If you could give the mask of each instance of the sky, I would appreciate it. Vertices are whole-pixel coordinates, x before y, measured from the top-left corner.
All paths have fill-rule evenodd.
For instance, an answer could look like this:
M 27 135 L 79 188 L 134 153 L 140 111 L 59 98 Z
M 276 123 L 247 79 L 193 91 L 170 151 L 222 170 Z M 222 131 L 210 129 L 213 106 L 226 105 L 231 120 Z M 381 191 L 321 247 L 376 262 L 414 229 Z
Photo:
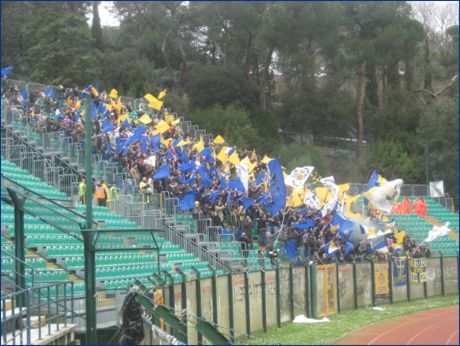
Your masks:
M 99 14 L 101 22 L 101 27 L 108 26 L 110 27 L 119 26 L 120 22 L 118 18 L 113 15 L 110 11 L 113 7 L 113 2 L 111 1 L 101 1 L 99 5 Z M 91 25 L 92 21 L 92 13 L 90 13 L 88 21 L 89 25 Z

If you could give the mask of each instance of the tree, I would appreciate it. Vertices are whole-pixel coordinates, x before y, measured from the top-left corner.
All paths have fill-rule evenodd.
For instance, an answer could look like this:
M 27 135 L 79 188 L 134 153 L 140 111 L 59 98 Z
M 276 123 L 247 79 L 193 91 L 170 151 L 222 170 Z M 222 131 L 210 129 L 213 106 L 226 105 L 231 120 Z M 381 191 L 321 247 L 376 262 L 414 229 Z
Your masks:
M 238 102 L 247 110 L 252 110 L 257 104 L 257 93 L 256 86 L 245 78 L 243 71 L 235 67 L 231 68 L 227 68 L 219 66 L 207 66 L 197 65 L 188 73 L 186 89 L 190 99 L 190 105 L 192 108 L 207 108 L 218 104 L 225 107 L 233 103 Z
M 86 4 L 75 2 L 58 2 L 38 3 L 30 2 L 30 11 L 33 13 L 23 25 L 22 34 L 24 38 L 24 46 L 28 48 L 23 51 L 24 62 L 30 79 L 38 82 L 55 84 L 72 85 L 76 84 L 84 86 L 97 80 L 100 76 L 99 58 L 97 52 L 94 50 L 89 28 L 86 22 Z
M 376 143 L 364 156 L 364 161 L 367 167 L 372 167 L 378 171 L 383 176 L 392 179 L 403 177 L 405 183 L 415 183 L 420 182 L 422 175 L 422 165 L 420 165 L 418 158 L 408 154 L 400 143 L 392 140 L 384 140 Z
M 93 38 L 95 41 L 95 45 L 100 51 L 104 51 L 103 40 L 103 34 L 98 10 L 99 2 L 95 1 L 92 4 L 93 20 L 92 18 L 91 34 Z
M 251 123 L 248 112 L 235 103 L 225 107 L 216 104 L 215 106 L 204 109 L 197 109 L 190 114 L 190 120 L 214 135 L 215 136 L 219 134 L 223 136 L 227 142 L 234 146 L 244 149 L 255 149 L 258 151 L 267 152 L 264 141 L 259 135 Z
M 458 148 L 458 94 L 455 98 L 448 97 L 442 98 L 431 104 L 423 115 L 420 124 L 417 137 L 421 146 L 428 145 L 430 154 L 430 180 L 444 180 L 446 191 L 458 201 L 458 159 L 459 155 Z

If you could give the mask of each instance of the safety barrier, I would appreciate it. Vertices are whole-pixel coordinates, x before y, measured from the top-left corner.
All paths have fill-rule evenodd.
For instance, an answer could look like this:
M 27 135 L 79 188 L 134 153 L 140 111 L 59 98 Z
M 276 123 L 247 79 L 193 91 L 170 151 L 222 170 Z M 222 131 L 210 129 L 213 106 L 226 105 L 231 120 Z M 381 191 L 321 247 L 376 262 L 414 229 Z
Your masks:
M 73 282 L 68 281 L 34 286 L 14 293 L 2 295 L 1 299 L 2 307 L 1 311 L 2 317 L 2 337 L 1 335 L 2 344 L 19 345 L 29 345 L 38 341 L 50 343 L 60 335 L 69 334 L 67 341 L 72 341 L 75 328 L 74 319 L 74 305 Z
M 188 278 L 186 282 L 170 285 L 166 282 L 163 286 L 164 301 L 170 310 L 187 325 L 188 344 L 196 344 L 202 342 L 202 335 L 194 328 L 197 321 L 204 320 L 211 323 L 225 336 L 232 340 L 241 336 L 248 336 L 252 333 L 293 320 L 298 315 L 302 314 L 312 318 L 318 318 L 339 313 L 343 310 L 418 299 L 426 299 L 432 296 L 458 293 L 458 257 L 441 257 L 427 258 L 390 257 L 382 261 L 372 260 L 349 263 L 334 263 L 322 265 L 308 264 L 259 271 L 225 275 L 202 279 L 196 274 Z

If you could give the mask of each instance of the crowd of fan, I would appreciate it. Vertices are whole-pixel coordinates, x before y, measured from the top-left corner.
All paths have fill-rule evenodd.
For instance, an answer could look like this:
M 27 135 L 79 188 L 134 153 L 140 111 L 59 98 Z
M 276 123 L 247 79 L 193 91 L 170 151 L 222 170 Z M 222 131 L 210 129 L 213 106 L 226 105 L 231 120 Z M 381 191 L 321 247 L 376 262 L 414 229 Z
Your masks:
M 363 259 L 373 256 L 369 242 L 364 240 L 353 249 L 347 251 L 344 247 L 345 240 L 334 231 L 330 224 L 332 217 L 331 213 L 322 214 L 320 210 L 286 208 L 285 213 L 280 212 L 276 215 L 269 214 L 261 203 L 255 203 L 245 209 L 239 199 L 242 193 L 221 188 L 221 175 L 228 175 L 230 179 L 237 177 L 235 168 L 231 163 L 229 172 L 225 172 L 224 164 L 219 160 L 200 157 L 197 151 L 190 148 L 197 142 L 187 134 L 182 131 L 181 126 L 170 125 L 169 129 L 162 134 L 163 139 L 158 151 L 149 146 L 142 148 L 140 142 L 136 142 L 129 146 L 127 151 L 116 152 L 116 137 L 123 139 L 129 138 L 132 132 L 131 126 L 120 125 L 118 119 L 121 114 L 136 112 L 129 103 L 122 107 L 120 112 L 113 108 L 104 120 L 110 120 L 118 130 L 106 132 L 102 129 L 102 114 L 98 116 L 92 127 L 93 153 L 101 155 L 105 160 L 118 163 L 123 167 L 123 171 L 136 180 L 146 203 L 152 203 L 152 193 L 166 191 L 179 198 L 188 190 L 199 190 L 199 195 L 191 212 L 197 218 L 208 218 L 212 220 L 212 225 L 220 227 L 224 235 L 230 234 L 241 243 L 242 254 L 252 248 L 256 238 L 260 246 L 259 255 L 266 251 L 273 263 L 280 259 L 285 259 L 289 241 L 294 242 L 300 258 L 308 258 L 321 263 L 333 260 L 325 250 L 325 245 L 333 240 L 338 249 L 334 256 L 341 262 L 351 255 Z M 79 143 L 84 149 L 84 117 L 80 115 L 75 106 L 82 91 L 77 89 L 62 89 L 56 92 L 56 98 L 45 97 L 41 92 L 29 96 L 28 105 L 23 102 L 19 91 L 16 87 L 2 88 L 2 104 L 22 110 L 22 116 L 36 126 L 37 130 L 46 132 L 63 131 L 64 137 L 71 137 L 74 143 Z M 177 168 L 186 159 L 199 158 L 201 162 L 207 161 L 215 173 L 212 182 L 203 186 L 201 176 L 190 171 L 183 172 Z M 267 171 L 267 166 L 260 157 L 247 150 L 235 148 L 240 157 L 248 156 L 255 165 L 254 178 Z M 415 255 L 427 255 L 430 251 L 423 246 L 417 246 L 414 240 L 406 236 L 400 254 L 406 252 Z M 264 182 L 260 181 L 258 185 L 254 179 L 249 181 L 247 197 L 252 198 L 257 201 L 265 191 Z M 184 156 L 174 150 L 172 143 L 181 138 L 191 143 Z M 149 130 L 149 144 L 153 126 L 163 119 L 168 110 L 164 109 L 154 114 L 150 113 L 152 120 Z M 153 174 L 164 164 L 169 164 L 170 176 L 163 179 L 153 180 Z M 311 227 L 304 229 L 295 229 L 292 224 L 304 222 L 308 219 L 312 220 Z M 390 254 L 393 250 L 392 244 L 396 241 L 392 233 L 386 240 Z M 95 98 L 96 105 L 109 96 L 104 92 Z M 145 162 L 152 154 L 156 157 L 154 166 Z M 221 148 L 211 143 L 207 143 L 216 150 Z M 275 248 L 275 243 L 279 243 L 279 252 Z M 163 141 L 172 139 L 167 146 Z M 109 184 L 105 191 L 112 189 Z M 64 102 L 70 98 L 71 104 Z M 80 185 L 80 194 L 84 192 Z M 144 113 L 137 112 L 137 117 Z

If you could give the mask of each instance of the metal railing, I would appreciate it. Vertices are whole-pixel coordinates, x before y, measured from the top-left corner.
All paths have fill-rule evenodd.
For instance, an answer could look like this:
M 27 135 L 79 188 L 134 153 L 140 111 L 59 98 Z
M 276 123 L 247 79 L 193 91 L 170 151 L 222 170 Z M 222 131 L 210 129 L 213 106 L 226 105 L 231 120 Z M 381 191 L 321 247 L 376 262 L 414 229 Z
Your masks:
M 2 344 L 25 345 L 41 340 L 72 326 L 74 319 L 74 315 L 73 282 L 69 281 L 42 285 L 28 288 L 14 293 L 3 295 L 1 298 L 2 307 L 1 312 L 2 316 Z M 23 304 L 20 303 L 19 296 L 25 297 Z

